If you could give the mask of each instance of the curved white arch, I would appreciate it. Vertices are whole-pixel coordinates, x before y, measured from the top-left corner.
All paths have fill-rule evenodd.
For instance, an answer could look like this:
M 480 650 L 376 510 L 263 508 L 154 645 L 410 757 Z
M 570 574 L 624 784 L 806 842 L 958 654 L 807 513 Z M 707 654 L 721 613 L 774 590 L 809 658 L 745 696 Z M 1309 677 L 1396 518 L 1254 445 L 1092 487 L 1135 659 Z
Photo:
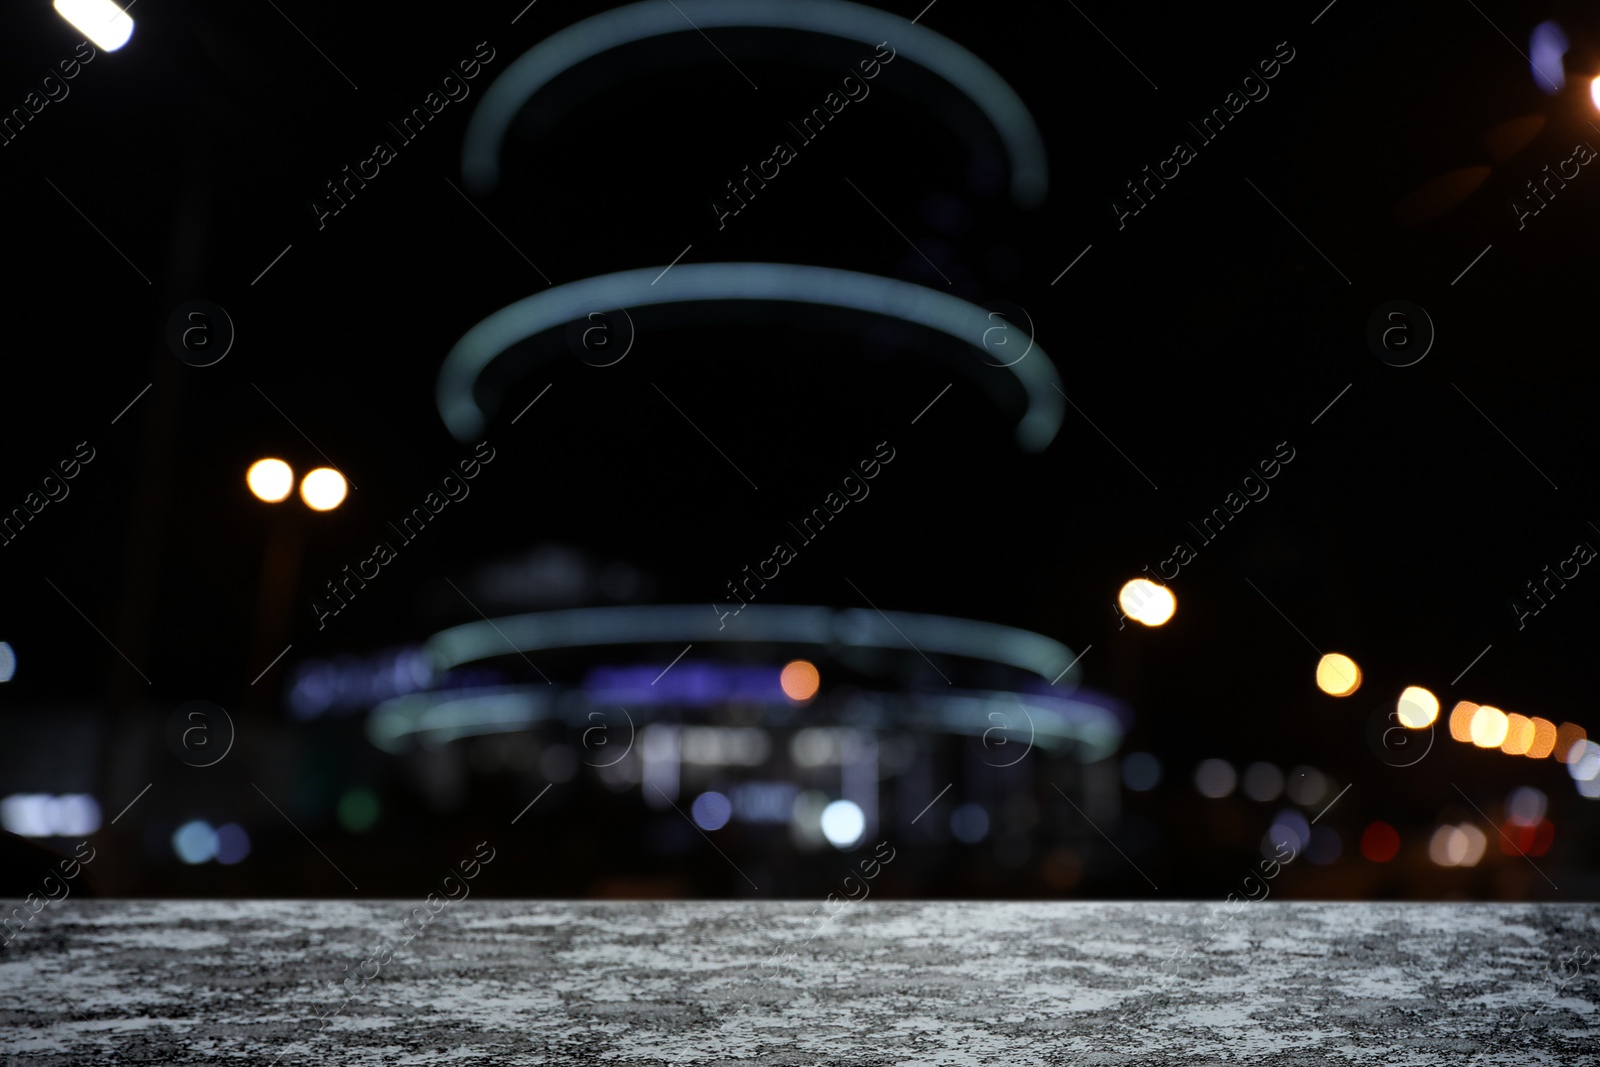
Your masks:
M 988 311 L 959 298 L 908 282 L 841 269 L 787 264 L 733 262 L 678 265 L 663 275 L 655 268 L 644 268 L 591 277 L 534 294 L 496 311 L 468 331 L 453 347 L 442 364 L 435 397 L 447 429 L 459 440 L 468 441 L 482 434 L 488 419 L 474 397 L 474 385 L 487 365 L 516 343 L 599 310 L 697 301 L 760 300 L 823 305 L 881 314 L 943 332 L 984 351 L 984 331 L 994 326 Z M 1046 353 L 1036 345 L 1030 356 L 1003 367 L 977 360 L 974 366 L 1011 373 L 1026 391 L 1027 409 L 1016 429 L 1017 445 L 1029 452 L 1041 452 L 1054 439 L 1065 413 L 1059 378 Z
M 941 77 L 969 97 L 995 128 L 1010 160 L 1012 200 L 1029 209 L 1043 202 L 1048 183 L 1048 166 L 1042 137 L 1024 102 L 1002 77 L 970 51 L 942 35 L 896 15 L 843 0 L 644 0 L 582 20 L 554 34 L 519 57 L 494 80 L 474 109 L 465 134 L 462 165 L 464 182 L 477 193 L 489 192 L 499 183 L 499 151 L 516 116 L 538 91 L 561 73 L 618 46 L 673 33 L 725 27 L 794 29 L 828 35 L 875 46 L 886 40 L 897 54 Z
M 761 642 L 906 650 L 908 644 L 925 652 L 960 656 L 1008 665 L 1058 684 L 1078 660 L 1069 647 L 1041 634 L 996 623 L 921 613 L 792 605 L 746 605 L 734 625 L 728 625 L 711 603 L 682 605 L 631 605 L 583 608 L 522 614 L 460 624 L 431 635 L 423 646 L 437 672 L 508 653 L 605 645 L 692 642 Z M 1070 692 L 1082 677 L 1080 668 L 1072 671 L 1061 691 Z

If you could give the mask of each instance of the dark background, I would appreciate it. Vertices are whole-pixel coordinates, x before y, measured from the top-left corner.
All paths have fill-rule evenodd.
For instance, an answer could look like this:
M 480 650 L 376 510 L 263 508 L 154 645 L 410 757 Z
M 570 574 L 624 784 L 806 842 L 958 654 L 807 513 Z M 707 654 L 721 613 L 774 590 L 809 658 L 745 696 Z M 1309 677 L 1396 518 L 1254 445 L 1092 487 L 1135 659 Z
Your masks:
M 848 576 L 880 607 L 991 620 L 1044 633 L 1085 654 L 1083 681 L 1133 709 L 1125 750 L 1155 752 L 1167 770 L 1156 791 L 1128 795 L 1108 832 L 1131 862 L 1084 831 L 1079 874 L 1054 880 L 1043 861 L 997 868 L 982 851 L 928 841 L 882 888 L 891 895 L 1150 895 L 1203 896 L 1221 895 L 1253 862 L 1274 806 L 1197 797 L 1189 776 L 1200 758 L 1317 765 L 1347 792 L 1327 818 L 1344 843 L 1337 863 L 1294 867 L 1279 892 L 1301 896 L 1541 899 L 1594 893 L 1593 814 L 1563 768 L 1437 739 L 1421 763 L 1396 769 L 1371 749 L 1366 725 L 1405 686 L 1591 727 L 1593 603 L 1587 570 L 1520 631 L 1508 599 L 1595 533 L 1590 436 L 1595 204 L 1600 182 L 1587 168 L 1520 232 L 1508 201 L 1595 131 L 1587 80 L 1600 70 L 1600 24 L 1577 5 L 1367 3 L 1062 7 L 940 0 L 920 21 L 983 57 L 1027 102 L 1050 152 L 1050 195 L 1034 212 L 1010 203 L 1004 158 L 972 106 L 901 58 L 721 232 L 707 203 L 870 49 L 800 34 L 710 31 L 759 91 L 691 30 L 568 75 L 512 138 L 499 191 L 470 205 L 458 191 L 461 130 L 490 81 L 528 47 L 605 5 L 461 6 L 140 3 L 130 44 L 96 59 L 0 153 L 9 252 L 0 506 L 16 507 L 52 464 L 87 439 L 97 457 L 0 555 L 0 637 L 17 648 L 18 675 L 0 689 L 0 792 L 91 792 L 109 818 L 153 782 L 125 822 L 99 831 L 98 884 L 115 895 L 339 895 L 348 891 L 283 813 L 371 895 L 410 895 L 492 830 L 512 857 L 480 886 L 506 895 L 750 895 L 749 886 L 697 839 L 670 856 L 639 847 L 652 831 L 637 798 L 558 788 L 512 832 L 501 828 L 542 785 L 501 776 L 443 809 L 408 791 L 354 718 L 298 723 L 285 710 L 284 683 L 300 662 L 403 646 L 478 615 L 452 591 L 489 563 L 551 545 L 646 575 L 638 600 L 706 602 L 881 439 L 899 451 L 872 494 L 774 582 L 774 602 L 861 606 Z M 844 267 L 1025 308 L 1073 403 L 1051 448 L 1029 456 L 955 353 L 904 334 L 753 321 L 641 334 L 628 360 L 603 370 L 563 358 L 509 384 L 488 435 L 501 458 L 348 609 L 318 632 L 310 599 L 472 448 L 446 433 L 433 398 L 443 354 L 484 315 L 552 283 L 667 263 L 692 243 L 682 263 L 751 260 Z M 1114 596 L 1286 439 L 1297 458 L 1173 584 L 1180 610 L 1163 629 L 1118 628 Z M 464 104 L 452 104 L 321 231 L 308 204 L 482 40 L 497 51 Z M 42 2 L 8 12 L 0 103 L 14 107 L 81 38 Z M 323 452 L 360 486 L 334 513 L 259 504 L 243 489 L 243 470 L 268 453 L 308 470 Z M 196 698 L 226 706 L 239 730 L 230 761 L 202 771 L 171 758 L 162 736 L 171 709 Z M 227 308 L 239 336 L 223 363 L 186 367 L 162 337 L 173 308 L 200 297 Z M 1425 306 L 1439 337 L 1421 364 L 1388 367 L 1364 340 L 1370 314 L 1394 298 Z M 262 645 L 263 558 L 274 523 L 304 540 L 285 641 Z M 1537 866 L 1496 846 L 1506 792 L 1522 784 L 1547 792 L 1555 842 Z M 246 825 L 256 846 L 245 864 L 182 866 L 165 841 L 177 824 L 195 817 Z M 1296 56 L 1210 146 L 1187 130 L 1282 40 Z M 1396 208 L 1432 178 L 1479 164 L 1493 169 L 1475 193 L 1426 222 L 1402 226 Z M 1573 40 L 1562 94 L 1540 93 L 1521 54 L 1534 23 L 1554 16 Z M 1120 231 L 1110 202 L 1182 138 L 1199 156 Z M 1465 819 L 1491 836 L 1482 864 L 1448 871 L 1426 860 L 1433 827 Z M 1349 700 L 1317 692 L 1314 647 L 1353 655 L 1366 681 Z M 384 820 L 364 835 L 339 828 L 333 805 L 355 783 L 385 796 Z M 1499 161 L 1485 143 L 1493 127 L 1532 114 L 1547 122 L 1530 144 Z M 1402 853 L 1387 865 L 1360 857 L 1361 829 L 1379 818 L 1401 830 Z M 808 895 L 831 878 L 775 864 L 758 895 Z M 761 489 L 754 491 L 652 387 L 665 392 Z M 948 286 L 846 179 L 950 278 Z M 250 685 L 283 643 L 289 656 Z

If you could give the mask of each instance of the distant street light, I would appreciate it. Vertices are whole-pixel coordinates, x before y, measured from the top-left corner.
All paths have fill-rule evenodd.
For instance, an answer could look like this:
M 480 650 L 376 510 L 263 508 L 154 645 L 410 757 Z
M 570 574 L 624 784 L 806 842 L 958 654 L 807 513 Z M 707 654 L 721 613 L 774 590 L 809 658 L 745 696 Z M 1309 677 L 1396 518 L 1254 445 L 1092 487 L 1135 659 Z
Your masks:
M 294 482 L 293 472 L 289 465 L 280 459 L 267 458 L 255 462 L 247 471 L 246 479 L 248 487 L 257 498 L 267 503 L 277 503 L 287 498 L 292 491 Z
M 347 483 L 343 476 L 337 471 L 331 468 L 322 467 L 310 471 L 302 481 L 300 490 L 301 498 L 307 506 L 317 511 L 329 511 L 339 506 L 344 500 L 347 494 Z
M 1176 609 L 1176 599 L 1168 588 L 1143 578 L 1135 578 L 1126 583 L 1119 592 L 1118 600 L 1125 616 L 1150 627 L 1161 626 L 1171 619 Z
M 1316 683 L 1323 692 L 1336 697 L 1343 697 L 1351 695 L 1359 688 L 1362 678 L 1361 672 L 1357 664 L 1349 657 L 1339 653 L 1330 653 L 1321 656 L 1316 669 Z
M 273 509 L 264 543 L 254 631 L 250 645 L 250 662 L 264 662 L 278 654 L 288 629 L 290 609 L 296 593 L 306 534 L 305 521 L 292 509 Z M 282 503 L 294 491 L 295 473 L 288 463 L 278 458 L 263 458 L 250 465 L 245 479 L 252 494 L 266 503 Z M 339 507 L 347 495 L 347 482 L 337 470 L 320 466 L 308 472 L 300 482 L 300 497 L 312 511 L 327 512 Z M 192 834 L 198 842 L 201 833 L 196 829 Z M 248 852 L 247 840 L 241 847 Z

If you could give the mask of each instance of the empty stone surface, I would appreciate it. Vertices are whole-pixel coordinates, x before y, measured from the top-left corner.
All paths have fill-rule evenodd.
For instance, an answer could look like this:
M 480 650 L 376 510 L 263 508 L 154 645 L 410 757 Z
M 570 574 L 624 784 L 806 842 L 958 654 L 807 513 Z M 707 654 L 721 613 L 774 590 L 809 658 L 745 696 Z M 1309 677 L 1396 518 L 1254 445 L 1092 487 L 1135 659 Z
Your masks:
M 73 902 L 46 905 L 0 952 L 0 1062 L 8 1064 L 398 1064 L 1165 1065 L 1243 1064 L 1528 1065 L 1598 1063 L 1600 906 L 1299 903 L 876 903 L 851 904 L 831 920 L 817 903 L 468 901 L 428 906 L 419 901 Z

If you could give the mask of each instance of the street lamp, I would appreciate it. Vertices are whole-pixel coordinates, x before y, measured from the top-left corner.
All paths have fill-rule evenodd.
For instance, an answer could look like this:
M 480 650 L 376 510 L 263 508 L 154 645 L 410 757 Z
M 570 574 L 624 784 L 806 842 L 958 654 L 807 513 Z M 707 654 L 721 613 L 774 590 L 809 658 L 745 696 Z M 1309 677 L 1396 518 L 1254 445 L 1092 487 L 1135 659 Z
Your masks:
M 285 500 L 293 489 L 294 479 L 293 471 L 287 463 L 277 458 L 264 458 L 252 464 L 246 474 L 247 485 L 252 493 L 263 502 L 276 503 Z
M 275 654 L 289 626 L 290 609 L 297 588 L 305 536 L 303 521 L 290 514 L 294 509 L 275 509 L 264 544 L 254 632 L 250 645 L 250 663 L 262 662 Z M 255 461 L 247 470 L 245 481 L 251 493 L 261 501 L 274 505 L 288 499 L 293 492 L 297 475 L 290 465 L 280 458 L 268 457 Z M 337 470 L 320 466 L 308 472 L 300 481 L 300 498 L 311 511 L 326 512 L 336 509 L 347 497 L 347 481 Z
M 278 503 L 286 500 L 293 490 L 295 478 L 294 471 L 285 461 L 275 458 L 263 458 L 250 465 L 246 475 L 246 483 L 252 494 L 265 503 Z M 325 512 L 337 508 L 347 496 L 347 481 L 339 472 L 331 468 L 319 467 L 307 473 L 301 482 L 300 495 L 303 502 L 314 511 Z
M 339 472 L 331 468 L 321 467 L 310 471 L 302 481 L 300 489 L 301 498 L 306 505 L 315 511 L 328 511 L 340 506 L 347 494 L 346 480 Z

